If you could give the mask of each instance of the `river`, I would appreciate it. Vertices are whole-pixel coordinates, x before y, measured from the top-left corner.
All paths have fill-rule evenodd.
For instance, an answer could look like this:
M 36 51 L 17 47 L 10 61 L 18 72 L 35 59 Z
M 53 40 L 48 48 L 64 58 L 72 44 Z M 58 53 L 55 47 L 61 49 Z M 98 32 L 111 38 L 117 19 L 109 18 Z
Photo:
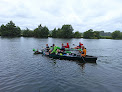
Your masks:
M 39 38 L 26 38 L 22 37 L 14 38 L 4 38 L 0 37 L 0 92 L 121 92 L 122 90 L 122 40 L 102 39 L 67 39 L 49 38 L 45 39 Z M 82 42 L 87 49 L 87 54 L 90 55 L 98 57 L 97 62 L 96 64 L 92 63 L 90 63 L 82 64 L 74 61 L 64 60 L 52 59 L 45 56 L 39 55 L 34 55 L 32 50 L 33 48 L 38 49 L 44 48 L 47 43 L 51 46 L 54 42 L 57 46 L 61 46 L 61 42 L 62 43 L 66 44 L 68 42 L 70 45 L 70 47 L 74 47 L 73 44 L 77 44 L 76 45 L 80 42 Z

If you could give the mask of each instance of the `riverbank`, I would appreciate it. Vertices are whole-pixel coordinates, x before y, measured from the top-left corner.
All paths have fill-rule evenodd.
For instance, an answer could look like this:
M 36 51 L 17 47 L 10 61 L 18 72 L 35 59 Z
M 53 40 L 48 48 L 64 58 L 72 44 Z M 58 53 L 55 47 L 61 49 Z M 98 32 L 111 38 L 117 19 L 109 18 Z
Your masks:
M 99 38 L 90 38 L 93 39 L 113 39 L 111 36 L 102 36 Z M 7 38 L 14 38 L 14 36 L 1 36 L 0 34 L 0 37 Z M 82 39 L 80 38 L 87 39 L 89 38 L 79 37 L 75 39 Z M 64 39 L 74 39 L 72 38 L 61 38 Z M 48 38 L 54 38 L 52 36 L 48 36 Z M 18 36 L 20 37 L 24 37 L 26 36 L 20 35 L 22 36 Z M 122 40 L 122 39 L 114 39 L 116 40 Z M 36 37 L 32 37 L 33 38 L 38 38 Z M 27 38 L 31 38 L 29 37 L 25 37 Z

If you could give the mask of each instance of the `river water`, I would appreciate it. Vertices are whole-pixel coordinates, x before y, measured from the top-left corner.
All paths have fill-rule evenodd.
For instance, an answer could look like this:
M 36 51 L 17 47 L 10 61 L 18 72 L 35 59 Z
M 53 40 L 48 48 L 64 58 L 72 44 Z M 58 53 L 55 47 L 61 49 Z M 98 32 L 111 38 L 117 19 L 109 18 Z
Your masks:
M 22 37 L 16 38 L 4 38 L 0 37 L 0 92 L 121 92 L 122 90 L 122 40 L 100 39 L 66 39 L 50 38 L 46 39 L 36 38 L 26 38 Z M 89 63 L 83 64 L 73 61 L 64 60 L 52 59 L 45 56 L 39 55 L 34 55 L 32 50 L 33 48 L 38 49 L 44 48 L 46 43 L 50 44 L 51 46 L 54 42 L 57 46 L 61 46 L 61 42 L 65 44 L 69 41 L 70 47 L 74 47 L 73 44 L 77 44 L 76 45 L 80 42 L 82 42 L 87 49 L 87 54 L 90 55 L 98 57 L 97 62 L 96 64 L 92 63 Z

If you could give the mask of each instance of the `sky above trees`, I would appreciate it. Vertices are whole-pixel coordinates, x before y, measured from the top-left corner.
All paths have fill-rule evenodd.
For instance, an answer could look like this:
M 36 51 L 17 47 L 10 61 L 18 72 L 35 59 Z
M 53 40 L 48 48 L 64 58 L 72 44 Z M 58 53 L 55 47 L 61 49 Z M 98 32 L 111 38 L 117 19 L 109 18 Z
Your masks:
M 42 24 L 42 26 L 46 26 L 45 25 L 51 30 L 55 28 L 62 28 L 60 27 L 64 24 L 70 24 L 73 26 L 74 30 L 74 31 L 78 31 L 83 32 L 87 30 L 91 29 L 99 31 L 103 30 L 106 32 L 112 32 L 116 30 L 122 30 L 122 0 L 0 0 L 0 25 L 8 23 L 11 20 L 18 26 L 22 29 L 24 29 L 27 27 L 30 29 L 35 29 L 40 24 Z

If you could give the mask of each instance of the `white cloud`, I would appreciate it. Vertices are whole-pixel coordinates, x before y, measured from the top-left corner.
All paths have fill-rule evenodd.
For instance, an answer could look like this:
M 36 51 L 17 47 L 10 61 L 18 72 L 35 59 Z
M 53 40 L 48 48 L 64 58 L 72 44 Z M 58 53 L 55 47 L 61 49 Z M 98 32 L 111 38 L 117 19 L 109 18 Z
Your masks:
M 46 25 L 50 30 L 56 27 L 60 27 L 64 24 L 71 24 L 76 32 L 77 30 L 81 32 L 85 31 L 91 28 L 95 30 L 113 31 L 117 29 L 117 30 L 121 30 L 122 28 L 122 5 L 122 1 L 120 0 L 77 0 L 0 0 L 0 25 L 8 23 L 11 19 L 18 27 L 19 25 L 22 29 L 27 27 L 31 29 L 32 29 L 36 28 L 39 24 L 43 24 L 41 25 L 44 26 Z

